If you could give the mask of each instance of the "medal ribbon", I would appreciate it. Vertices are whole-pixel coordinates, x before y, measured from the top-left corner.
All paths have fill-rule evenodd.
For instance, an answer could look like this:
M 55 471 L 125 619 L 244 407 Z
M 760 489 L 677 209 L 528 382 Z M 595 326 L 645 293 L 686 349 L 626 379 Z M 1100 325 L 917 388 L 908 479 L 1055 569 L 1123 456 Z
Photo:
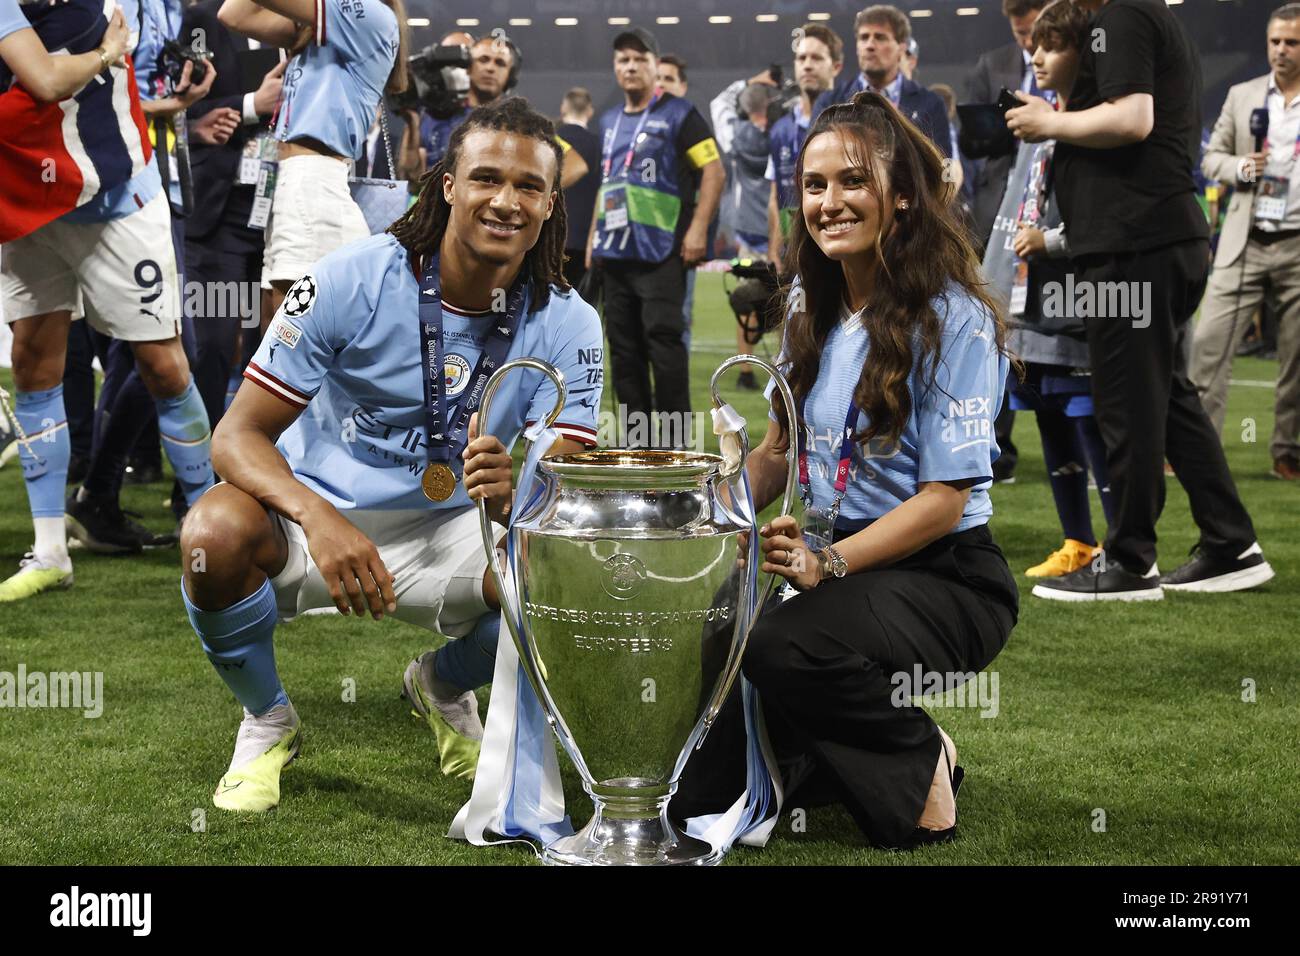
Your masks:
M 487 380 L 507 356 L 525 307 L 527 282 L 521 277 L 510 291 L 505 316 L 495 313 L 490 317 L 493 327 L 471 374 L 470 383 L 453 416 L 449 414 L 445 385 L 442 302 L 439 273 L 439 256 L 431 256 L 420 282 L 419 325 L 421 336 L 420 366 L 423 378 L 427 457 L 430 464 L 450 464 L 467 443 L 466 430 L 470 416 L 478 409 Z

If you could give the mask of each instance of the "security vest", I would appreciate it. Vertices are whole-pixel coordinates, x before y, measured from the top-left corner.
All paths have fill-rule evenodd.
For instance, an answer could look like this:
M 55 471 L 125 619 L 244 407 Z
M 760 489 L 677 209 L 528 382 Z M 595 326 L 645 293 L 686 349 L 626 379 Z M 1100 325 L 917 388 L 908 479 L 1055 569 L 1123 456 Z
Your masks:
M 599 259 L 661 263 L 671 255 L 684 200 L 693 205 L 694 177 L 678 151 L 678 136 L 682 125 L 694 107 L 689 101 L 662 92 L 642 123 L 646 111 L 628 115 L 619 105 L 601 116 L 602 182 L 597 201 L 593 257 Z M 628 225 L 622 228 L 606 229 L 606 213 L 616 200 L 610 193 L 622 187 L 625 191 Z M 629 147 L 632 151 L 631 163 L 627 163 Z

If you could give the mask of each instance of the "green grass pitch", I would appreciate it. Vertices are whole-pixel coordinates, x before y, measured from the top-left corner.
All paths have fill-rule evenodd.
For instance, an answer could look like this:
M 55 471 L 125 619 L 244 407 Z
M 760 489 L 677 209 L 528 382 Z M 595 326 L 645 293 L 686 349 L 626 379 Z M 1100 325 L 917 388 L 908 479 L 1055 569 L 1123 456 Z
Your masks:
M 1300 563 L 1300 491 L 1269 476 L 1272 389 L 1246 384 L 1232 387 L 1227 454 L 1277 578 L 1258 592 L 1219 596 L 1170 595 L 1160 604 L 1088 607 L 1051 604 L 1031 598 L 1023 576 L 1021 620 L 998 660 L 999 713 L 986 720 L 974 709 L 945 708 L 933 713 L 957 743 L 966 774 L 957 843 L 901 855 L 867 848 L 846 813 L 834 807 L 784 814 L 766 850 L 738 849 L 726 858 L 730 864 L 1295 864 L 1300 844 L 1294 769 L 1300 694 L 1295 595 Z M 443 837 L 471 785 L 440 776 L 432 736 L 398 699 L 403 665 L 437 639 L 399 622 L 316 616 L 279 627 L 276 644 L 282 677 L 305 723 L 304 754 L 283 776 L 283 801 L 276 813 L 250 820 L 212 809 L 209 794 L 229 759 L 240 711 L 198 648 L 178 595 L 180 555 L 174 550 L 121 560 L 75 552 L 77 583 L 71 590 L 0 608 L 0 671 L 103 671 L 105 712 L 96 720 L 68 710 L 0 709 L 0 863 L 73 864 L 530 864 L 535 857 L 522 847 L 479 849 Z M 1015 485 L 995 487 L 993 531 L 1016 573 L 1043 558 L 1061 540 L 1032 417 L 1021 415 L 1014 434 L 1022 456 Z M 734 328 L 718 275 L 699 275 L 692 363 L 695 408 L 706 409 L 708 375 L 733 350 Z M 9 574 L 32 539 L 19 468 L 0 470 L 0 571 Z M 1161 568 L 1176 566 L 1196 539 L 1185 495 L 1172 480 L 1159 543 Z M 128 489 L 124 501 L 155 527 L 166 527 L 166 484 Z M 1248 382 L 1273 381 L 1277 364 L 1239 359 L 1234 375 Z M 761 399 L 729 389 L 730 396 L 762 434 Z M 570 781 L 570 810 L 580 823 L 589 809 Z

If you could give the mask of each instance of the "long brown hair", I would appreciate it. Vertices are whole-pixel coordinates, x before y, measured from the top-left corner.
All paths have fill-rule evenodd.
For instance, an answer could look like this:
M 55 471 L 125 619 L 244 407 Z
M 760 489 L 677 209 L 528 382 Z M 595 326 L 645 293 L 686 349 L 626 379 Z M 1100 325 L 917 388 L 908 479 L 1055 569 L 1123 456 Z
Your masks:
M 549 300 L 550 286 L 567 293 L 570 287 L 563 274 L 564 250 L 567 234 L 567 217 L 560 182 L 563 155 L 552 122 L 531 108 L 524 98 L 506 97 L 475 109 L 451 135 L 443 158 L 421 177 L 419 199 L 388 230 L 406 249 L 417 268 L 422 268 L 425 259 L 439 250 L 451 213 L 442 188 L 442 177 L 447 173 L 454 175 L 466 135 L 476 130 L 493 130 L 507 132 L 539 140 L 553 149 L 556 160 L 555 180 L 550 187 L 556 198 L 550 218 L 543 221 L 537 243 L 525 254 L 521 273 L 531 281 L 534 307 L 543 307 Z
M 854 438 L 861 443 L 876 439 L 895 445 L 912 413 L 914 400 L 908 384 L 913 369 L 920 369 L 925 386 L 933 385 L 940 357 L 942 323 L 933 301 L 954 286 L 986 309 L 993 322 L 995 347 L 1005 354 L 1006 326 L 997 306 L 986 290 L 976 255 L 952 209 L 953 184 L 946 178 L 944 159 L 926 136 L 881 95 L 866 90 L 855 95 L 851 102 L 828 107 L 813 124 L 798 158 L 794 181 L 802 194 L 804 160 L 809 144 L 819 135 L 838 131 L 859 163 L 883 214 L 901 197 L 907 200 L 907 209 L 896 212 L 892 225 L 876 242 L 877 267 L 863 320 L 871 347 L 854 391 L 855 403 L 868 419 L 867 428 Z M 794 216 L 783 271 L 801 280 L 786 290 L 784 354 L 790 364 L 787 376 L 797 401 L 806 397 L 817 379 L 826 340 L 836 322 L 845 290 L 843 267 L 820 251 L 801 214 Z M 783 402 L 774 403 L 783 436 L 791 434 Z M 884 183 L 878 180 L 874 154 L 887 171 Z

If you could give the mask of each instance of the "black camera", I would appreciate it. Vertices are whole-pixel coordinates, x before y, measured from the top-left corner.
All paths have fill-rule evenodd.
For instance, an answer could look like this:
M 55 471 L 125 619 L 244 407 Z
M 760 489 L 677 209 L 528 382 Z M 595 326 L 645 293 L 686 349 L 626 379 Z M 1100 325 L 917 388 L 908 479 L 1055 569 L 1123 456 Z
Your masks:
M 782 320 L 780 281 L 776 265 L 765 260 L 744 258 L 731 260 L 729 273 L 740 280 L 728 293 L 729 304 L 744 333 L 746 343 L 753 346 L 758 344 L 763 335 L 778 328 Z
M 185 45 L 176 40 L 168 40 L 164 45 L 158 56 L 158 69 L 170 82 L 173 88 L 179 86 L 182 78 L 185 62 L 193 63 L 190 80 L 192 85 L 197 86 L 203 82 L 207 75 L 210 52 Z
M 446 119 L 467 107 L 470 87 L 468 72 L 471 62 L 469 47 L 461 45 L 431 45 L 408 59 L 409 86 L 401 94 L 390 94 L 387 98 L 388 108 L 397 112 L 422 109 L 436 119 Z

